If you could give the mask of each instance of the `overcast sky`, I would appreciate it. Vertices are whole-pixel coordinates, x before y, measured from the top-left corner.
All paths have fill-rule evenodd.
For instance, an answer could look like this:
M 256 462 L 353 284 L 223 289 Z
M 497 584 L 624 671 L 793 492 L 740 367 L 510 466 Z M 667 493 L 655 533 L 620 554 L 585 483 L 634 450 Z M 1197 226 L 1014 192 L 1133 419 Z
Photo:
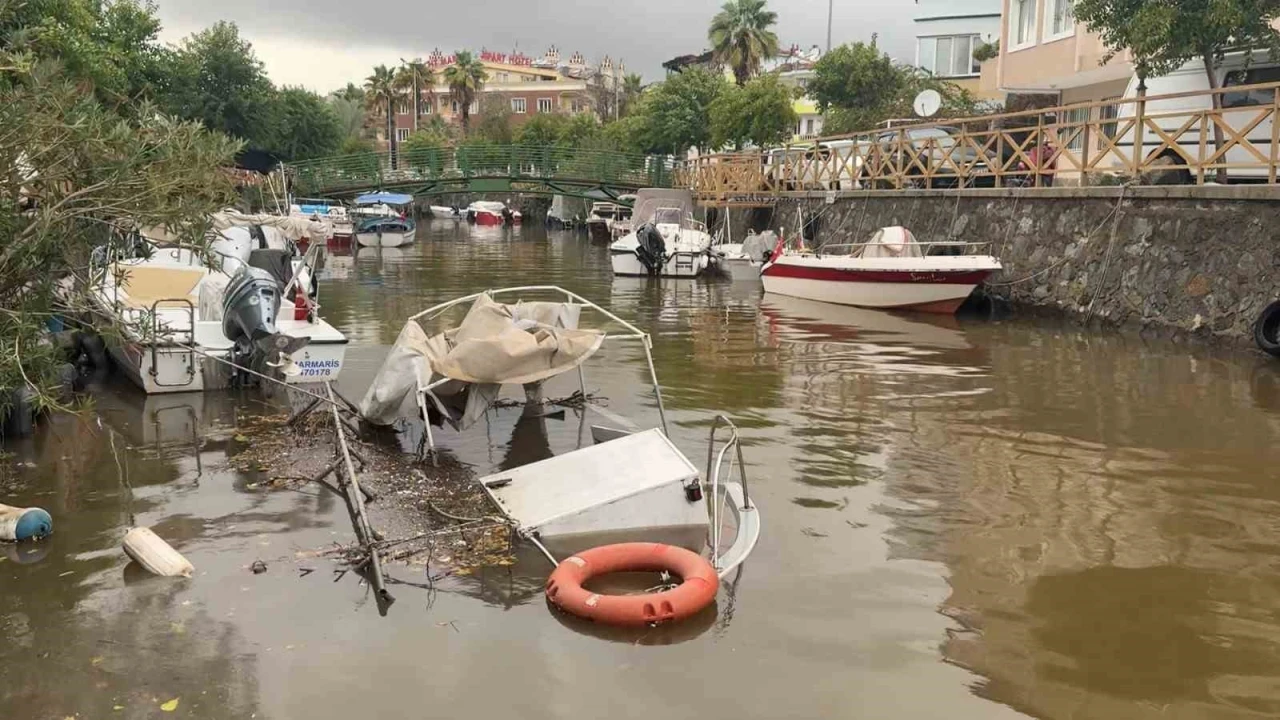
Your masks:
M 642 73 L 647 82 L 662 78 L 661 62 L 679 55 L 701 52 L 706 48 L 706 27 L 721 3 L 716 0 L 484 0 L 379 0 L 369 3 L 333 0 L 278 0 L 269 4 L 256 0 L 157 0 L 164 42 L 174 42 L 221 19 L 236 22 L 277 84 L 302 85 L 322 93 L 368 76 L 371 66 L 429 54 L 434 47 L 446 52 L 464 48 L 509 52 L 514 48 L 537 58 L 552 44 L 559 46 L 564 59 L 578 49 L 594 64 L 607 54 L 625 61 L 629 71 Z M 879 32 L 879 45 L 897 59 L 913 60 L 914 38 L 911 19 L 916 5 L 910 0 L 834 0 L 833 44 L 870 40 L 872 32 Z M 780 15 L 777 30 L 782 45 L 825 45 L 828 0 L 771 0 L 770 5 Z

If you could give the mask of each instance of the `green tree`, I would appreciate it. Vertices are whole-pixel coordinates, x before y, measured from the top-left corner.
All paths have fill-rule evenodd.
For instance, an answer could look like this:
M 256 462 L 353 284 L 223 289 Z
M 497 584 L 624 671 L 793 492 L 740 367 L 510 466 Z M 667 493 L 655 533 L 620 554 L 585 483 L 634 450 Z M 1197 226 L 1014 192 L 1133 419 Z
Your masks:
M 1280 15 L 1280 0 L 1183 0 L 1177 3 L 1166 0 L 1078 0 L 1075 6 L 1075 16 L 1101 37 L 1109 50 L 1101 61 L 1106 62 L 1123 50 L 1130 51 L 1138 75 L 1144 86 L 1147 77 L 1165 75 L 1193 60 L 1202 61 L 1209 88 L 1219 88 L 1218 69 L 1229 50 L 1266 48 L 1274 57 L 1280 54 L 1280 34 L 1274 26 Z M 1220 150 L 1224 140 L 1222 127 L 1214 122 L 1215 144 Z M 1211 94 L 1213 110 L 1221 110 L 1221 95 Z M 1219 181 L 1226 182 L 1226 169 L 1220 169 Z
M 633 116 L 639 118 L 629 126 L 643 133 L 634 143 L 649 152 L 680 155 L 690 148 L 704 149 L 710 146 L 710 108 L 715 99 L 730 85 L 720 73 L 700 68 L 692 68 L 669 78 L 651 88 L 645 95 Z
M 798 119 L 793 107 L 791 89 L 781 83 L 776 75 L 770 74 L 749 80 L 743 87 L 732 86 L 720 93 L 710 107 L 711 131 L 711 146 L 721 148 L 731 145 L 738 149 L 748 144 L 763 148 L 778 144 L 794 132 Z
M 153 5 L 127 0 L 108 2 L 89 2 L 85 0 L 27 0 L 23 2 L 6 2 L 0 5 L 0 33 L 6 48 L 16 52 L 9 57 L 16 65 L 27 65 L 38 60 L 56 62 L 68 77 L 89 83 L 100 100 L 118 109 L 132 108 L 131 101 L 155 98 L 169 87 L 170 51 L 157 40 L 160 24 Z
M 570 119 L 565 115 L 553 113 L 539 113 L 532 117 L 520 127 L 516 134 L 516 141 L 519 145 L 534 147 L 551 147 L 557 145 L 563 135 Z
M 393 71 L 383 64 L 373 68 L 373 74 L 366 78 L 365 87 L 366 104 L 372 112 L 382 115 L 385 120 L 385 129 L 391 156 L 395 156 L 397 142 L 394 119 L 394 115 L 399 93 L 395 86 L 395 76 Z
M 620 116 L 624 116 L 630 113 L 639 99 L 643 90 L 643 79 L 639 74 L 629 73 L 623 79 L 623 83 L 621 93 L 621 101 Z
M 171 86 L 165 96 L 165 104 L 170 112 L 185 119 L 201 121 L 206 127 L 247 141 L 252 148 L 267 149 L 272 143 L 276 134 L 271 122 L 271 103 L 274 90 L 252 48 L 251 44 L 240 37 L 237 26 L 232 23 L 220 22 L 207 29 L 192 35 L 181 42 L 175 55 Z
M 777 35 L 769 28 L 777 23 L 777 14 L 766 9 L 766 0 L 729 0 L 712 20 L 708 34 L 714 58 L 724 66 L 731 68 L 738 85 L 743 85 L 753 76 L 758 73 L 764 60 L 777 55 L 779 47 Z
M 413 131 L 419 130 L 419 125 L 422 114 L 422 91 L 424 87 L 430 89 L 435 85 L 435 76 L 431 67 L 419 57 L 408 61 L 402 59 L 402 65 L 397 71 L 395 81 L 396 87 L 403 91 L 411 93 L 413 113 Z
M 482 63 L 473 57 L 469 51 L 458 51 L 455 55 L 455 63 L 443 70 L 443 79 L 449 88 L 452 99 L 460 105 L 461 122 L 464 136 L 470 133 L 470 108 L 487 80 L 487 73 Z
M 337 94 L 332 94 L 328 99 L 328 103 L 333 113 L 337 118 L 345 139 L 363 137 L 368 113 L 363 97 L 363 92 L 358 99 L 348 99 L 344 96 Z
M 271 124 L 275 131 L 275 137 L 268 149 L 282 160 L 293 161 L 333 155 L 337 152 L 346 136 L 345 128 L 331 104 L 311 91 L 296 87 L 286 87 L 276 93 L 271 103 L 272 115 Z
M 508 99 L 501 96 L 492 95 L 484 98 L 480 105 L 475 131 L 477 137 L 494 144 L 510 145 L 513 141 L 514 135 L 512 119 L 512 112 Z
M 331 96 L 335 98 L 351 102 L 356 102 L 363 103 L 365 99 L 365 92 L 363 88 L 349 81 L 345 87 L 332 93 Z
M 93 249 L 136 228 L 166 227 L 191 247 L 205 249 L 209 215 L 234 201 L 230 180 L 222 169 L 231 163 L 239 145 L 222 134 L 209 133 L 198 124 L 169 119 L 152 104 L 141 104 L 121 113 L 100 103 L 85 85 L 65 76 L 46 78 L 39 74 L 7 73 L 10 84 L 0 105 L 0 161 L 10 171 L 0 175 L 0 195 L 9 199 L 0 215 L 0 360 L 0 390 L 30 389 L 42 404 L 55 404 L 56 374 L 62 360 L 47 340 L 45 323 L 52 313 L 75 317 L 92 307 L 91 296 L 108 276 L 90 271 Z M 13 67 L 11 54 L 0 51 L 0 65 Z M 0 392 L 0 407 L 9 402 L 12 392 Z M 141 318 L 134 322 L 133 330 L 143 332 Z
M 940 115 L 947 117 L 970 116 L 980 110 L 980 104 L 969 91 L 913 66 L 898 65 L 872 45 L 855 43 L 839 47 L 820 58 L 814 68 L 814 76 L 807 82 L 807 90 L 825 116 L 824 131 L 834 134 L 872 130 L 886 120 L 913 116 L 912 101 L 918 93 L 926 89 L 936 90 L 943 99 Z

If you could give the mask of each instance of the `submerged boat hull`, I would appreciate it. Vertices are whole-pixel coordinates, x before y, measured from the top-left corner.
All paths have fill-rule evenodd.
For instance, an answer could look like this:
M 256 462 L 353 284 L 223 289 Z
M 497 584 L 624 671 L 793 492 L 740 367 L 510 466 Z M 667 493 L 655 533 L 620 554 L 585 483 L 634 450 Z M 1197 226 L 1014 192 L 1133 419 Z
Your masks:
M 610 243 L 614 241 L 613 235 L 608 223 L 602 220 L 588 220 L 587 225 L 591 241 L 601 243 Z
M 879 309 L 898 309 L 947 314 L 954 314 L 976 287 L 998 268 L 973 267 L 939 270 L 844 268 L 791 264 L 784 260 L 765 267 L 761 275 L 765 291 L 781 295 L 836 304 Z
M 501 215 L 485 211 L 479 211 L 474 213 L 474 223 L 479 225 L 492 226 L 497 226 L 505 223 Z

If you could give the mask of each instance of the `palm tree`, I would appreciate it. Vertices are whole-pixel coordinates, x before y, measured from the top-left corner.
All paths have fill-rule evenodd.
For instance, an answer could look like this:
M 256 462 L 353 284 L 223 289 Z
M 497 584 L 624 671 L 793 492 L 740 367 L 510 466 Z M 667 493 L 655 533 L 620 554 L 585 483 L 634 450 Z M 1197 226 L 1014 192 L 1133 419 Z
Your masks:
M 622 88 L 621 92 L 623 109 L 621 115 L 628 115 L 634 103 L 639 97 L 643 90 L 643 79 L 639 74 L 629 73 L 623 79 Z
M 413 99 L 413 129 L 416 133 L 419 129 L 419 120 L 422 115 L 421 108 L 421 93 L 423 87 L 431 88 L 435 83 L 434 73 L 430 66 L 419 57 L 411 61 L 402 60 L 402 66 L 396 71 L 395 82 L 397 89 L 411 91 Z
M 390 156 L 394 167 L 396 140 L 394 116 L 399 93 L 395 86 L 395 73 L 385 65 L 379 65 L 373 69 L 373 75 L 366 78 L 365 87 L 365 98 L 367 104 L 372 111 L 385 113 L 387 135 L 389 144 Z
M 480 93 L 487 78 L 487 74 L 482 63 L 474 58 L 469 51 L 457 51 L 454 64 L 443 70 L 443 78 L 449 88 L 452 99 L 460 104 L 463 131 L 464 137 L 469 133 L 470 117 L 470 108 L 476 97 Z
M 777 14 L 765 9 L 766 0 L 729 0 L 712 20 L 709 30 L 709 39 L 712 45 L 713 57 L 722 64 L 731 68 L 738 85 L 744 85 L 749 78 L 758 73 L 764 59 L 777 55 L 779 47 L 777 35 L 768 28 L 776 24 Z
M 364 89 L 352 83 L 348 82 L 344 88 L 335 91 L 331 94 L 337 98 L 346 101 L 363 103 L 365 95 Z

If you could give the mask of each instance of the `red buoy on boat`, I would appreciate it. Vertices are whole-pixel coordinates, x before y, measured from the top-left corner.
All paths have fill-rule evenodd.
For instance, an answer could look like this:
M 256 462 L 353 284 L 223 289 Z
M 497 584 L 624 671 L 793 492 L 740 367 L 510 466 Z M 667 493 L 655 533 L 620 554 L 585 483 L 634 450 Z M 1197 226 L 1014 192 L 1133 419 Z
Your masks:
M 696 614 L 714 601 L 718 588 L 719 578 L 712 564 L 701 556 L 683 548 L 655 543 L 625 543 L 597 547 L 567 558 L 553 571 L 546 585 L 546 595 L 549 602 L 572 614 L 587 619 L 616 626 L 643 626 L 681 620 Z M 671 590 L 635 595 L 606 595 L 587 590 L 582 586 L 593 578 L 617 572 L 669 572 L 681 578 L 681 584 Z

